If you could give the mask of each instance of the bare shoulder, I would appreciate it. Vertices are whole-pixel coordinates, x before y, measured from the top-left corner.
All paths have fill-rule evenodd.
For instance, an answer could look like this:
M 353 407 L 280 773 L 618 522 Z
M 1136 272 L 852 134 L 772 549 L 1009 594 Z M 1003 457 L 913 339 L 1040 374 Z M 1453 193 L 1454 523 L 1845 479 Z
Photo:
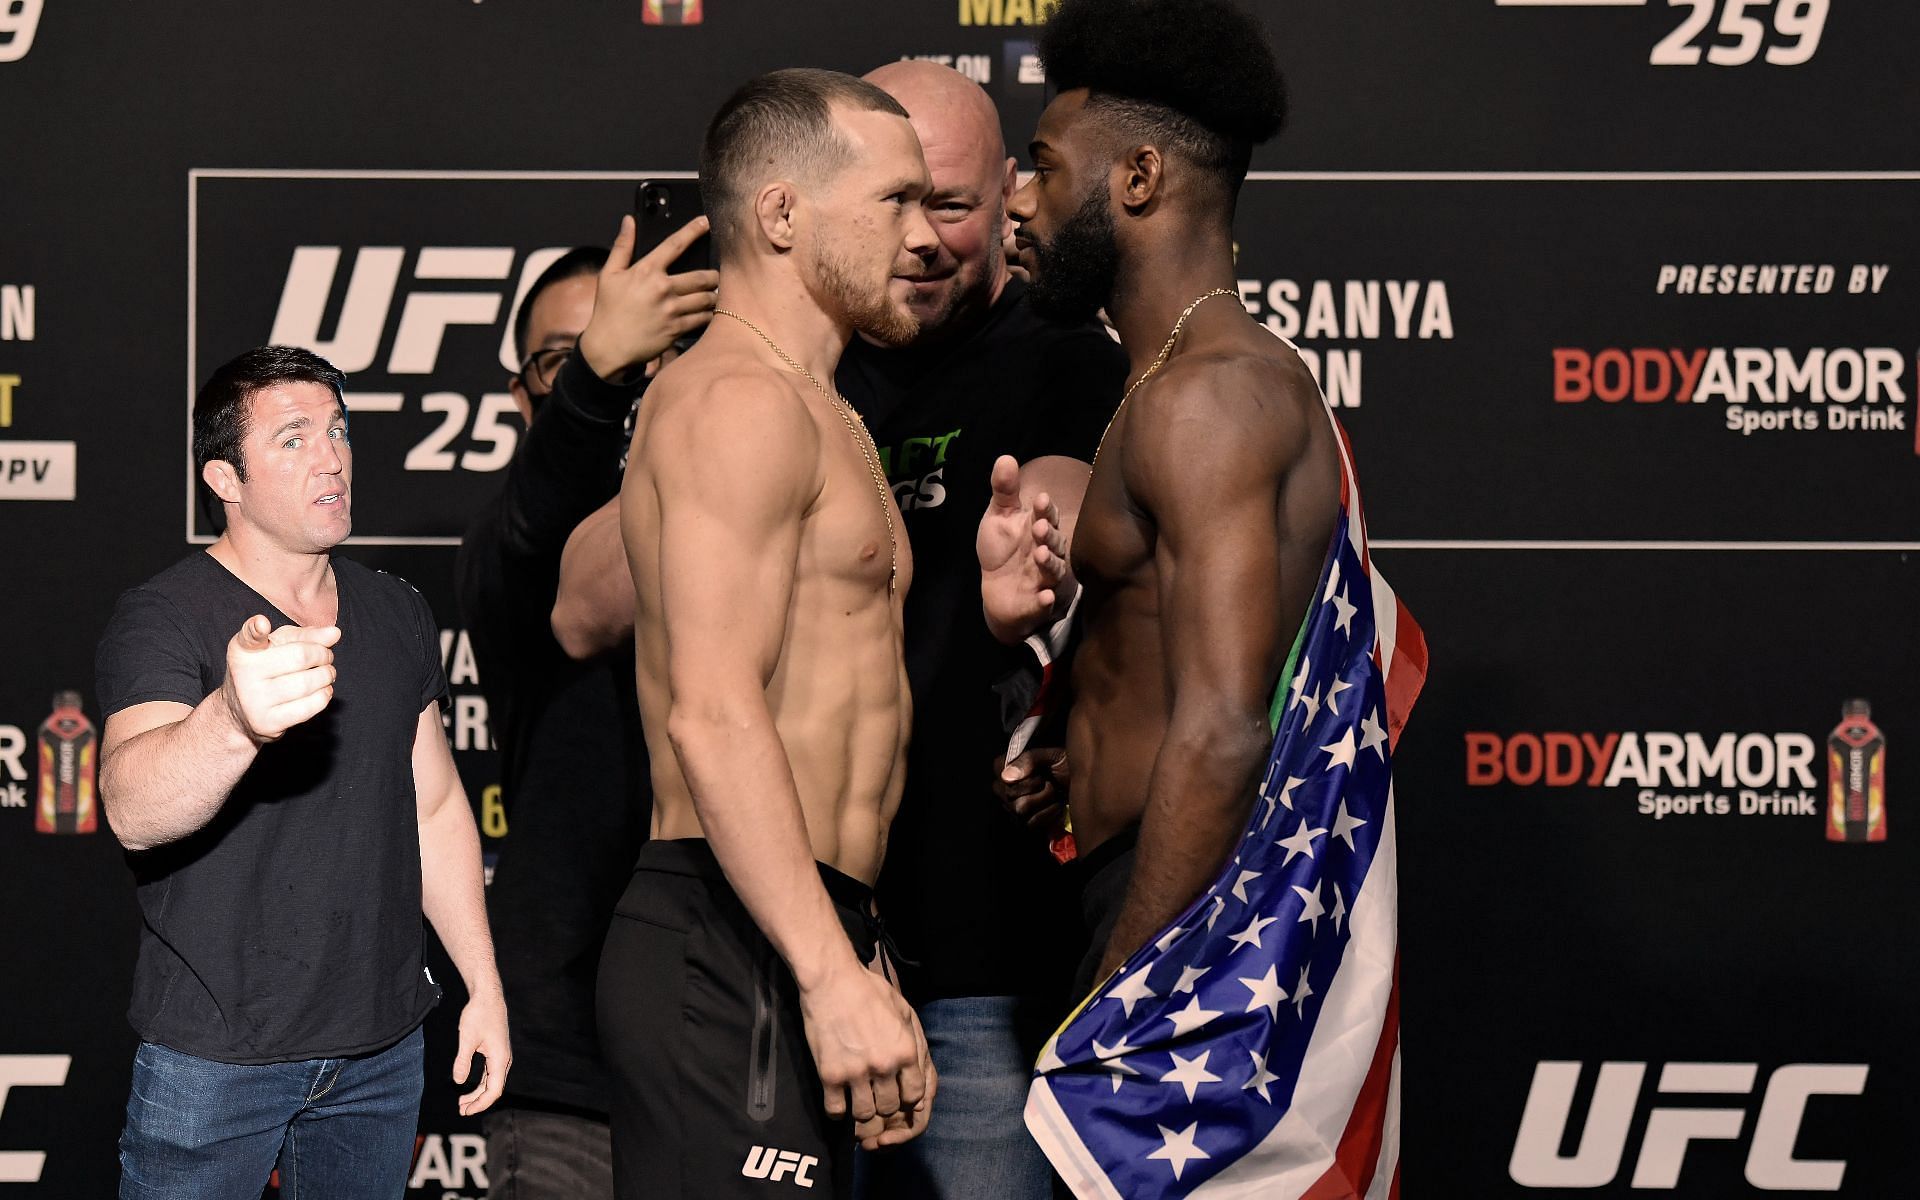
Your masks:
M 682 360 L 670 366 L 646 392 L 643 455 L 654 466 L 677 465 L 709 469 L 744 458 L 759 468 L 811 461 L 818 456 L 818 431 L 804 397 L 786 377 L 750 360 L 725 358 L 703 363 Z
M 1129 458 L 1187 460 L 1198 452 L 1219 463 L 1248 458 L 1282 469 L 1307 449 L 1327 423 L 1319 385 L 1296 352 L 1276 338 L 1269 347 L 1196 350 L 1174 358 L 1131 400 L 1126 439 Z

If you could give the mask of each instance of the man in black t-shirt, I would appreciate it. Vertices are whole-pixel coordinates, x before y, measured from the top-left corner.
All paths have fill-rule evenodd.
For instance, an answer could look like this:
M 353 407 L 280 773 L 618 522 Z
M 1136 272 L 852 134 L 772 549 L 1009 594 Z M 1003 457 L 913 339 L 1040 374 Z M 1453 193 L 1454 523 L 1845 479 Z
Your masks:
M 446 690 L 433 614 L 408 584 L 330 554 L 351 530 L 351 467 L 341 373 L 306 350 L 267 346 L 216 370 L 194 403 L 193 450 L 203 481 L 226 512 L 222 537 L 122 596 L 98 650 L 98 690 L 106 716 L 99 787 L 104 810 L 135 874 L 143 924 L 129 1017 L 140 1037 L 121 1148 L 121 1197 L 257 1197 L 277 1164 L 286 1194 L 389 1198 L 405 1188 L 423 1083 L 420 1023 L 441 993 L 423 965 L 423 914 L 438 933 L 472 998 L 461 1014 L 454 1080 L 466 1081 L 475 1051 L 486 1057 L 480 1085 L 459 1102 L 463 1116 L 483 1111 L 501 1094 L 510 1064 L 506 1011 L 485 922 L 477 832 L 440 721 Z
M 699 219 L 629 267 L 635 233 L 628 218 L 612 251 L 581 247 L 557 259 L 528 289 L 514 320 L 522 367 L 509 386 L 528 428 L 498 495 L 478 512 L 466 533 L 456 566 L 458 600 L 471 637 L 501 764 L 508 830 L 487 896 L 502 980 L 513 1019 L 517 1058 L 512 1087 L 486 1119 L 489 1195 L 526 1200 L 612 1196 L 608 1086 L 595 1023 L 595 984 L 606 928 L 647 834 L 651 793 L 634 689 L 631 650 L 619 644 L 582 662 L 568 658 L 549 627 L 564 544 L 580 521 L 618 492 L 627 419 L 644 383 L 643 365 L 709 319 L 715 273 L 667 275 L 665 269 L 706 227 Z
M 1018 663 L 985 629 L 974 540 L 996 456 L 1089 458 L 1119 398 L 1126 358 L 1098 324 L 1064 325 L 1042 320 L 1023 302 L 1024 283 L 1010 277 L 1002 250 L 1016 166 L 1004 153 L 997 113 L 982 89 L 946 67 L 902 61 L 866 77 L 902 102 L 920 139 L 935 189 L 923 206 L 941 244 L 913 297 L 923 333 L 908 347 L 886 350 L 856 337 L 842 358 L 835 382 L 872 432 L 905 523 L 917 576 L 905 610 L 905 652 L 915 711 L 904 794 L 878 884 L 878 908 L 898 941 L 903 990 L 921 1018 L 940 1079 L 941 1109 L 920 1139 L 861 1159 L 862 1190 L 875 1200 L 898 1196 L 1045 1200 L 1052 1173 L 1020 1120 L 1032 1064 L 1058 1017 L 1083 938 L 1073 895 L 1042 839 L 1001 808 L 991 787 L 994 760 L 1007 744 L 993 683 Z M 595 538 L 591 527 L 614 516 L 611 509 L 584 525 L 568 548 L 554 624 L 564 643 L 593 628 L 631 629 L 634 601 L 618 536 Z

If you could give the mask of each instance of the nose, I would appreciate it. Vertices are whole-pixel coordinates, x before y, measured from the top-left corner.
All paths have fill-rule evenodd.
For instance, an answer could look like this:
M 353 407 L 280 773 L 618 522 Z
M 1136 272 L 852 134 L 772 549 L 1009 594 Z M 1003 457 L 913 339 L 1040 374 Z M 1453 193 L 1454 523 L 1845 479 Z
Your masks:
M 330 437 L 321 438 L 322 445 L 318 458 L 318 471 L 322 474 L 342 474 L 344 470 L 344 457 L 341 452 L 344 442 Z
M 1016 222 L 1024 223 L 1033 219 L 1037 210 L 1037 199 L 1034 189 L 1034 178 L 1030 176 L 1026 183 L 1020 186 L 1009 200 L 1007 208 L 1008 215 Z
M 940 243 L 927 217 L 923 206 L 915 205 L 908 216 L 905 229 L 904 249 L 925 261 L 937 252 Z

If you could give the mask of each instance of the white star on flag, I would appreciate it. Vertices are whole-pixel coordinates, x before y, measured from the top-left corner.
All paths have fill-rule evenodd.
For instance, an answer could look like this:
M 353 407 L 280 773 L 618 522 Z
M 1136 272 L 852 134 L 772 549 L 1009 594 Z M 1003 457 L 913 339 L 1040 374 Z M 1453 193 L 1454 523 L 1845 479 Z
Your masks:
M 1237 980 L 1249 988 L 1252 994 L 1244 1011 L 1250 1013 L 1260 1008 L 1266 1008 L 1272 1018 L 1277 1019 L 1277 1007 L 1287 1000 L 1286 992 L 1277 984 L 1277 966 L 1270 965 L 1263 976 L 1256 978 L 1242 978 Z
M 1216 895 L 1212 897 L 1214 907 L 1207 919 L 1207 928 L 1210 932 L 1218 918 L 1224 910 L 1225 904 L 1224 897 Z
M 1322 598 L 1323 603 L 1331 600 L 1340 584 L 1341 572 L 1341 565 L 1339 560 L 1336 556 L 1331 565 L 1327 586 Z
M 1353 685 L 1347 683 L 1343 680 L 1335 679 L 1330 683 L 1325 700 L 1326 705 L 1330 713 L 1334 715 L 1340 715 L 1337 706 L 1337 697 L 1346 690 L 1351 690 Z
M 1308 974 L 1308 967 L 1303 966 L 1300 977 L 1295 990 L 1293 1000 L 1296 1006 L 1297 1015 L 1304 1020 L 1304 1005 L 1307 998 L 1311 995 L 1316 994 L 1310 985 Z
M 1165 1160 L 1171 1165 L 1176 1181 L 1180 1178 L 1185 1165 L 1193 1159 L 1204 1159 L 1211 1157 L 1195 1145 L 1198 1123 L 1194 1122 L 1183 1131 L 1177 1132 L 1164 1126 L 1157 1126 L 1164 1142 L 1163 1148 L 1149 1153 L 1148 1158 Z
M 1239 873 L 1239 877 L 1231 890 L 1234 896 L 1240 901 L 1244 903 L 1248 902 L 1248 897 L 1245 891 L 1245 885 L 1249 882 L 1260 877 L 1262 872 L 1242 869 Z
M 1183 968 L 1180 980 L 1171 988 L 1171 994 L 1190 993 L 1194 992 L 1194 984 L 1203 976 L 1209 972 L 1211 968 L 1187 966 Z
M 1360 727 L 1363 735 L 1359 750 L 1374 750 L 1383 763 L 1386 758 L 1386 752 L 1384 748 L 1388 739 L 1386 732 L 1378 721 L 1378 708 L 1363 720 Z
M 1367 820 L 1352 816 L 1348 810 L 1344 797 L 1340 802 L 1332 831 L 1332 836 L 1345 841 L 1351 851 L 1356 849 L 1352 834 L 1354 830 L 1369 823 Z
M 1256 1090 L 1263 1100 L 1271 1104 L 1271 1097 L 1267 1088 L 1268 1084 L 1279 1081 L 1279 1077 L 1269 1072 L 1266 1068 L 1263 1056 L 1256 1051 L 1249 1051 L 1254 1067 L 1254 1075 L 1248 1082 L 1242 1085 L 1243 1090 Z
M 1330 602 L 1334 604 L 1336 608 L 1335 628 L 1351 635 L 1351 621 L 1358 609 L 1347 600 L 1347 589 L 1343 587 L 1339 594 L 1330 598 Z
M 1158 951 L 1164 954 L 1168 951 L 1173 943 L 1185 929 L 1180 927 L 1175 927 L 1162 936 L 1155 944 Z
M 1135 1003 L 1159 995 L 1147 987 L 1147 978 L 1150 968 L 1145 967 L 1123 980 L 1108 993 L 1106 998 L 1122 1001 L 1126 1016 L 1130 1018 Z
M 1330 914 L 1336 933 L 1340 931 L 1341 923 L 1347 912 L 1343 896 L 1337 882 L 1334 886 L 1336 901 L 1335 906 Z
M 1303 899 L 1303 910 L 1296 923 L 1310 923 L 1311 932 L 1317 935 L 1317 919 L 1326 912 L 1320 893 L 1320 886 L 1317 881 L 1312 891 L 1295 885 L 1291 888 Z
M 1129 1046 L 1124 1036 L 1121 1040 L 1111 1047 L 1104 1046 L 1095 1038 L 1091 1042 L 1095 1056 L 1103 1062 L 1111 1073 L 1112 1089 L 1116 1094 L 1120 1088 L 1122 1075 L 1138 1075 L 1139 1071 L 1122 1061 L 1123 1056 L 1134 1052 L 1135 1048 Z
M 1176 1068 L 1162 1075 L 1161 1082 L 1179 1084 L 1184 1088 L 1189 1102 L 1193 1100 L 1197 1087 L 1204 1083 L 1221 1081 L 1221 1077 L 1205 1069 L 1211 1051 L 1204 1051 L 1192 1060 L 1186 1059 L 1176 1053 L 1170 1053 Z
M 1291 811 L 1294 809 L 1293 793 L 1296 788 L 1307 781 L 1302 778 L 1289 776 L 1279 798 L 1282 804 Z
M 1303 693 L 1300 700 L 1307 710 L 1303 724 L 1303 728 L 1313 722 L 1320 706 L 1319 688 L 1312 691 Z
M 1312 845 L 1313 839 L 1328 832 L 1325 828 L 1315 827 L 1310 828 L 1308 820 L 1303 817 L 1293 834 L 1287 838 L 1277 841 L 1276 845 L 1286 848 L 1288 852 L 1282 864 L 1283 868 L 1298 854 L 1303 854 L 1311 860 L 1315 857 Z
M 1347 727 L 1337 741 L 1319 748 L 1330 754 L 1330 761 L 1325 769 L 1329 771 L 1338 766 L 1352 767 L 1356 750 L 1353 728 Z
M 1310 667 L 1308 663 L 1302 662 L 1300 670 L 1291 682 L 1292 695 L 1288 704 L 1298 703 L 1307 685 Z
M 1219 1011 L 1207 1010 L 1200 1007 L 1199 999 L 1196 994 L 1186 1008 L 1164 1017 L 1175 1025 L 1175 1036 L 1183 1036 L 1209 1023 L 1220 1015 Z
M 1235 952 L 1249 944 L 1257 948 L 1262 948 L 1261 934 L 1265 927 L 1275 922 L 1278 918 L 1267 918 L 1254 915 L 1244 929 L 1238 933 L 1229 935 L 1229 940 L 1236 943 Z

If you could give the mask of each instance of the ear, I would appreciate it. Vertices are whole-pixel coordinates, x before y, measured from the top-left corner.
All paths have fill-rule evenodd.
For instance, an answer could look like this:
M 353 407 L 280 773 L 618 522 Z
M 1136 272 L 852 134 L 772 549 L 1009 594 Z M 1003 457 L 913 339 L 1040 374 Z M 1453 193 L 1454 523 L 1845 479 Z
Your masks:
M 755 197 L 753 210 L 761 235 L 775 247 L 783 251 L 792 249 L 795 242 L 793 215 L 797 202 L 797 188 L 790 181 L 776 180 L 764 186 Z
M 1122 175 L 1121 204 L 1130 211 L 1137 213 L 1147 207 L 1164 188 L 1164 160 L 1157 147 L 1146 144 L 1135 147 L 1126 154 L 1119 165 Z
M 998 236 L 999 240 L 1004 243 L 1013 236 L 1015 222 L 1007 206 L 1018 187 L 1018 177 L 1017 160 L 1009 156 L 1006 161 L 1001 189 L 1002 209 L 1003 214 Z
M 531 398 L 519 376 L 510 376 L 509 389 L 511 398 L 525 425 L 530 427 L 533 417 Z
M 226 504 L 237 505 L 240 501 L 240 482 L 232 465 L 224 460 L 211 460 L 202 469 L 202 479 L 217 498 Z

